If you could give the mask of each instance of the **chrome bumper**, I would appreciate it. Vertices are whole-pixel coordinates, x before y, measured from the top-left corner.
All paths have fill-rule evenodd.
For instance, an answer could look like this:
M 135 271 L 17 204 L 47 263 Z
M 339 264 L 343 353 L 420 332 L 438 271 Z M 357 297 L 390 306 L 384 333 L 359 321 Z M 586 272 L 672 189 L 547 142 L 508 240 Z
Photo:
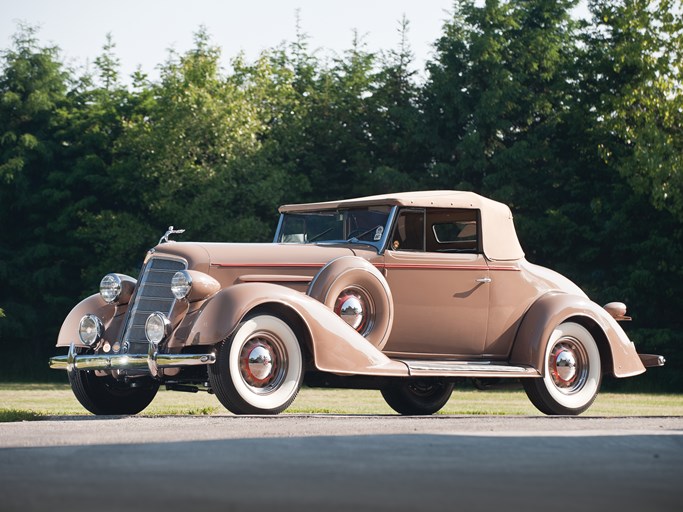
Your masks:
M 644 367 L 648 368 L 651 367 L 664 366 L 666 361 L 664 357 L 660 355 L 648 354 L 638 354 L 639 357 Z
M 159 354 L 155 345 L 150 343 L 147 355 L 133 355 L 129 354 L 113 355 L 82 355 L 76 354 L 75 344 L 71 343 L 67 356 L 57 356 L 50 358 L 49 363 L 50 368 L 70 371 L 77 370 L 116 370 L 139 369 L 148 369 L 153 376 L 158 375 L 158 368 L 178 367 L 213 364 L 216 360 L 215 353 L 201 354 Z

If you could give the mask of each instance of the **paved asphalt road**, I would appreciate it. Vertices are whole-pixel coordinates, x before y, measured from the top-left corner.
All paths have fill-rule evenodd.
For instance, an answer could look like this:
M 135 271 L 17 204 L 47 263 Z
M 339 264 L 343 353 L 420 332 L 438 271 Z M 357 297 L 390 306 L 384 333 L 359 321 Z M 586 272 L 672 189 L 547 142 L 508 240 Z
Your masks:
M 193 511 L 422 511 L 535 510 L 584 512 L 591 511 L 683 511 L 683 417 L 620 418 L 474 417 L 319 416 L 237 417 L 227 416 L 146 418 L 126 417 L 66 417 L 38 422 L 0 424 L 0 511 L 131 511 L 136 510 Z

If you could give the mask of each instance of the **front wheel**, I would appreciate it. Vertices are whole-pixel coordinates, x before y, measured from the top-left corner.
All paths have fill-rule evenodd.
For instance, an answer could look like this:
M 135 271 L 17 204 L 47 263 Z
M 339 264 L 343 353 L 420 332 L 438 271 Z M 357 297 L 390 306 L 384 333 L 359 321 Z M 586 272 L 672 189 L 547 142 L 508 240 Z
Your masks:
M 551 335 L 546 348 L 542 378 L 521 379 L 527 395 L 536 408 L 547 415 L 577 415 L 588 409 L 595 400 L 600 386 L 602 373 L 599 349 L 593 337 L 585 327 L 572 322 L 566 322 L 559 325 Z
M 145 409 L 155 397 L 159 387 L 159 382 L 152 379 L 144 377 L 132 379 L 128 382 L 119 381 L 110 376 L 97 377 L 93 371 L 72 370 L 68 372 L 68 378 L 73 392 L 78 401 L 89 411 L 96 415 L 134 415 Z
M 449 401 L 455 384 L 440 379 L 400 380 L 381 389 L 382 397 L 392 409 L 402 415 L 431 415 L 440 410 Z
M 209 367 L 209 379 L 212 389 L 221 403 L 234 414 L 278 414 L 287 408 L 295 398 L 301 386 L 303 378 L 303 360 L 301 348 L 295 334 L 289 325 L 278 317 L 267 315 L 257 315 L 240 323 L 231 337 L 219 345 L 215 363 Z

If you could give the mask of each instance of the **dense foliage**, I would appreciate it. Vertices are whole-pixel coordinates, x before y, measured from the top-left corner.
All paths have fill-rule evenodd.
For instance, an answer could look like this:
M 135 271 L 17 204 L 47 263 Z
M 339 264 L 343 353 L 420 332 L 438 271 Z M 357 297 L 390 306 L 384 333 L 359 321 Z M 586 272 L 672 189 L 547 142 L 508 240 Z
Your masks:
M 204 30 L 197 32 L 193 50 L 181 55 L 171 54 L 154 82 L 138 71 L 128 84 L 121 79 L 113 39 L 108 36 L 93 73 L 80 76 L 63 65 L 57 48 L 41 44 L 33 27 L 19 26 L 11 47 L 2 52 L 0 63 L 0 284 L 0 335 L 2 379 L 42 377 L 62 319 L 78 299 L 95 292 L 100 276 L 112 270 L 136 275 L 142 256 L 169 224 L 187 229 L 187 239 L 226 241 L 268 241 L 273 234 L 277 204 L 406 190 L 442 188 L 473 190 L 511 205 L 528 259 L 558 270 L 576 281 L 599 303 L 623 299 L 635 319 L 628 328 L 640 351 L 666 354 L 668 367 L 650 372 L 631 384 L 683 390 L 683 315 L 683 100 L 681 75 L 683 24 L 680 1 L 591 0 L 589 21 L 572 18 L 575 0 L 490 0 L 480 7 L 471 0 L 456 0 L 422 80 L 418 78 L 407 41 L 408 21 L 400 23 L 397 48 L 378 55 L 368 52 L 357 36 L 346 53 L 328 61 L 311 51 L 303 34 L 290 44 L 267 51 L 254 63 L 235 56 L 228 71 L 220 68 L 221 55 Z

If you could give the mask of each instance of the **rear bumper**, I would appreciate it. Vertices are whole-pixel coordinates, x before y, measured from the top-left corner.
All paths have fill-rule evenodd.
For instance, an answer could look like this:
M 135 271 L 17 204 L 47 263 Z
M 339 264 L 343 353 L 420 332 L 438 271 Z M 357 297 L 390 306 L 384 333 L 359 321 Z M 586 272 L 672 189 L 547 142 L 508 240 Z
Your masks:
M 148 369 L 153 376 L 158 375 L 158 368 L 165 368 L 215 364 L 216 357 L 214 353 L 200 354 L 158 354 L 157 347 L 150 343 L 147 356 L 143 354 L 93 355 L 84 355 L 76 354 L 75 345 L 71 343 L 67 356 L 56 356 L 49 359 L 49 366 L 53 369 L 58 369 L 70 371 L 75 370 L 133 370 Z
M 664 366 L 666 361 L 664 357 L 660 355 L 648 354 L 638 354 L 643 365 L 645 368 L 651 367 Z

